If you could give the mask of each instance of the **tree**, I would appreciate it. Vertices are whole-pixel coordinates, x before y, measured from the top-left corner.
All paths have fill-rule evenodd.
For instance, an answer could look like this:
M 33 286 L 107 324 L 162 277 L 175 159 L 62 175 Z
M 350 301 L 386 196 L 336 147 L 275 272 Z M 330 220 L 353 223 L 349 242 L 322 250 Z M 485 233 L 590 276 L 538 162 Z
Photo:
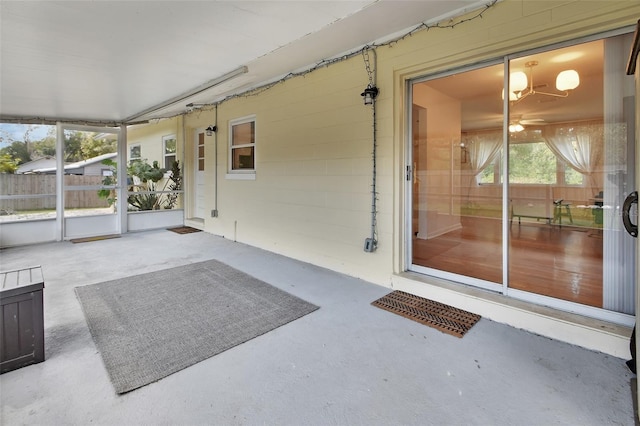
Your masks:
M 515 144 L 510 146 L 510 162 L 509 183 L 535 184 L 551 184 L 556 183 L 557 169 L 557 159 L 544 142 L 532 142 Z
M 83 160 L 82 153 L 82 142 L 84 138 L 84 132 L 74 131 L 65 131 L 64 150 L 64 160 L 67 162 L 75 162 Z
M 18 163 L 16 159 L 15 159 L 9 154 L 5 153 L 0 155 L 0 173 L 11 174 L 15 173 L 18 167 Z
M 18 165 L 31 161 L 31 157 L 26 144 L 20 141 L 13 141 L 10 145 L 4 148 L 0 149 L 0 155 L 8 155 L 14 160 L 16 160 Z
M 32 158 L 36 159 L 46 157 L 56 157 L 56 137 L 48 136 L 43 139 L 39 141 L 33 142 L 33 149 Z
M 83 159 L 87 159 L 96 157 L 105 154 L 115 152 L 117 151 L 117 141 L 104 138 L 97 139 L 95 134 L 87 134 L 81 142 L 81 152 Z

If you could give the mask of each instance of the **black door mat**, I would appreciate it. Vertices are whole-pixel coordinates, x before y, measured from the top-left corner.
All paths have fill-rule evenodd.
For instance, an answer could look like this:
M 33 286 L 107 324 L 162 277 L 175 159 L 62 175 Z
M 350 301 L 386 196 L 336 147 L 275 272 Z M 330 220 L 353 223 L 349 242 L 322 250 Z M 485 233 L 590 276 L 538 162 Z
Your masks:
M 168 228 L 168 230 L 179 234 L 188 234 L 197 232 L 201 232 L 201 230 L 199 229 L 187 226 L 184 226 L 180 227 Z
M 96 241 L 105 240 L 107 239 L 120 238 L 120 234 L 110 234 L 108 235 L 104 235 L 91 237 L 79 238 L 70 239 L 70 242 L 75 243 L 82 243 Z
M 410 294 L 402 291 L 394 291 L 373 302 L 372 305 L 420 323 L 437 329 L 448 334 L 461 338 L 482 316 L 475 314 L 441 303 Z

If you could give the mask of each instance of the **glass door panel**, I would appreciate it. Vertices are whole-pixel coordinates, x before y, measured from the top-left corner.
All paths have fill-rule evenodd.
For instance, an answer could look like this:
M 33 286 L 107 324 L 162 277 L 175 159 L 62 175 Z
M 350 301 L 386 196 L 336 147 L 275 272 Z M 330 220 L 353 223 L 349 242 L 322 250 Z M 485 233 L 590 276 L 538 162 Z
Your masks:
M 411 197 L 412 269 L 430 268 L 432 274 L 437 275 L 441 272 L 463 276 L 462 280 L 475 280 L 491 286 L 502 282 L 502 189 L 499 162 L 502 143 L 502 101 L 494 96 L 502 86 L 502 64 L 416 83 L 412 87 L 412 108 Z
M 64 131 L 64 232 L 65 238 L 72 238 L 117 233 L 116 196 L 117 175 L 116 174 L 118 132 L 101 129 L 94 131 L 84 130 L 74 130 L 67 127 Z
M 633 181 L 634 165 L 628 156 L 633 147 L 633 78 L 624 76 L 630 35 L 610 38 L 531 55 L 510 61 L 509 170 L 509 288 L 632 315 L 634 298 L 632 257 L 634 252 L 631 237 L 627 238 L 621 228 L 620 209 Z

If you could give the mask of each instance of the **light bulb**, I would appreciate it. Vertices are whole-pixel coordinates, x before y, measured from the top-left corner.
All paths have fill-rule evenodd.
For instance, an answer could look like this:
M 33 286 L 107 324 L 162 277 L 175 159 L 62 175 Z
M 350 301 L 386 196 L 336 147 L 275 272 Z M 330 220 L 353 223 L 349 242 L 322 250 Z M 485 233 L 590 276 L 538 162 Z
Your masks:
M 559 73 L 556 79 L 556 87 L 558 91 L 565 91 L 572 90 L 579 86 L 580 82 L 579 74 L 574 70 L 566 70 Z
M 510 74 L 509 83 L 510 91 L 515 92 L 519 92 L 527 88 L 528 84 L 527 76 L 523 71 L 518 71 Z

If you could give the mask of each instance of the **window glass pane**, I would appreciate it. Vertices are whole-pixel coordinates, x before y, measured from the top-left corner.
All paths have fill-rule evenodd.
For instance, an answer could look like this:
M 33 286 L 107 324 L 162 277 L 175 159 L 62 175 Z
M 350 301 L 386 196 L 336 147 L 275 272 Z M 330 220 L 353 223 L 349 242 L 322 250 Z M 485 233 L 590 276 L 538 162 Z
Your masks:
M 555 184 L 557 176 L 557 161 L 556 157 L 544 142 L 525 142 L 510 145 L 510 166 L 509 179 L 512 184 Z
M 174 162 L 176 161 L 176 156 L 174 155 L 168 155 L 166 156 L 165 157 L 165 161 L 164 168 L 167 170 L 171 170 L 172 167 Z
M 570 185 L 584 185 L 584 175 L 571 167 L 566 163 L 563 162 L 565 180 L 565 184 Z
M 630 34 L 530 55 L 510 61 L 510 71 L 525 76 L 526 85 L 512 91 L 513 100 L 510 105 L 509 174 L 510 213 L 513 221 L 510 228 L 509 287 L 527 292 L 619 312 L 634 314 L 635 287 L 632 267 L 635 248 L 626 241 L 618 212 L 635 172 L 633 162 L 626 160 L 633 148 L 631 105 L 635 103 L 633 78 L 625 73 Z M 565 70 L 580 77 L 572 83 L 564 81 Z
M 241 170 L 245 169 L 247 170 L 254 169 L 254 147 L 248 147 L 246 148 L 239 148 L 233 149 L 232 154 L 232 170 Z
M 130 154 L 129 159 L 137 159 L 141 158 L 141 146 L 139 145 L 135 145 L 130 147 Z
M 255 122 L 252 121 L 250 122 L 234 125 L 232 127 L 232 145 L 242 145 L 251 144 L 255 142 Z
M 164 150 L 165 154 L 172 154 L 176 153 L 176 140 L 175 138 L 171 138 L 169 139 L 165 139 L 164 142 Z
M 413 84 L 412 105 L 412 261 L 413 265 L 461 275 L 485 281 L 488 286 L 502 282 L 502 190 L 499 176 L 493 176 L 500 171 L 496 165 L 503 145 L 502 128 L 502 109 L 500 96 L 502 64 Z M 493 185 L 479 185 L 482 180 Z

